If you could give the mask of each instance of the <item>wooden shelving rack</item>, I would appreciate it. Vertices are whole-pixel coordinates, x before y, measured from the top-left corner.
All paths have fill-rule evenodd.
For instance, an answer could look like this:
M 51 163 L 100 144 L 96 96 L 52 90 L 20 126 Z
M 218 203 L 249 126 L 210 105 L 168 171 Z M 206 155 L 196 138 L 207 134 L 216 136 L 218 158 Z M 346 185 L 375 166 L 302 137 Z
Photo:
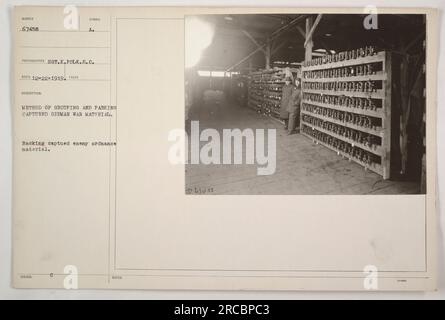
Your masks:
M 274 67 L 273 69 L 265 70 L 261 70 L 250 73 L 248 87 L 248 106 L 259 113 L 279 119 L 280 113 L 280 107 L 282 92 L 282 88 L 285 84 L 284 81 L 285 75 L 284 68 Z M 296 72 L 297 68 L 289 68 L 289 72 Z
M 387 180 L 390 176 L 391 126 L 391 56 L 388 52 L 382 51 L 369 55 L 347 59 L 343 55 L 343 61 L 327 62 L 321 59 L 302 65 L 302 96 L 300 121 L 301 133 L 314 141 L 363 166 L 367 169 L 374 171 Z
M 259 113 L 263 112 L 262 111 L 263 98 L 264 94 L 263 90 L 264 90 L 262 79 L 262 72 L 253 72 L 249 74 L 248 87 L 248 107 L 254 110 Z
M 262 70 L 251 73 L 248 90 L 249 91 L 248 106 L 259 113 L 270 116 L 279 117 L 279 109 L 281 98 L 281 91 L 284 84 L 284 74 L 281 69 L 276 68 L 269 70 Z

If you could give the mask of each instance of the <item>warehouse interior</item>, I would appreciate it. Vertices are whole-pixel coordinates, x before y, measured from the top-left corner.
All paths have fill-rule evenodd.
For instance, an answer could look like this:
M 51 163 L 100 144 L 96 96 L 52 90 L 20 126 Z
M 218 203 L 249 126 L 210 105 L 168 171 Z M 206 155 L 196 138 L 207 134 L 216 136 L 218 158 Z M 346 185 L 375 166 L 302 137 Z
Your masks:
M 220 14 L 190 17 L 189 38 L 186 34 L 186 61 L 185 78 L 186 110 L 186 129 L 192 121 L 199 121 L 200 129 L 213 128 L 221 131 L 226 128 L 277 129 L 277 169 L 274 175 L 258 176 L 254 166 L 246 164 L 229 165 L 219 164 L 186 164 L 186 194 L 425 194 L 425 69 L 426 23 L 424 15 L 396 14 L 381 14 L 373 16 L 365 14 L 265 14 L 231 15 Z M 279 113 L 282 89 L 288 77 L 301 79 L 301 100 L 296 134 L 288 134 Z M 195 34 L 193 28 L 200 30 L 198 39 Z

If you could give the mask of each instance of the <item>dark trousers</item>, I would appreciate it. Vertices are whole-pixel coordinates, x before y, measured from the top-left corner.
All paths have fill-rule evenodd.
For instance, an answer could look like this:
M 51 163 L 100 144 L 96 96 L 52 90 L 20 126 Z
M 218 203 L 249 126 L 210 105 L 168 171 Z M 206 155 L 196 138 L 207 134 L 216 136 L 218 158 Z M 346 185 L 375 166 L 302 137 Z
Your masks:
M 291 133 L 293 133 L 297 127 L 298 129 L 299 127 L 300 121 L 299 116 L 300 118 L 300 114 L 299 110 L 294 110 L 296 111 L 289 112 L 288 132 Z
M 191 120 L 187 119 L 185 121 L 185 130 L 188 136 L 189 135 L 190 137 L 191 131 Z

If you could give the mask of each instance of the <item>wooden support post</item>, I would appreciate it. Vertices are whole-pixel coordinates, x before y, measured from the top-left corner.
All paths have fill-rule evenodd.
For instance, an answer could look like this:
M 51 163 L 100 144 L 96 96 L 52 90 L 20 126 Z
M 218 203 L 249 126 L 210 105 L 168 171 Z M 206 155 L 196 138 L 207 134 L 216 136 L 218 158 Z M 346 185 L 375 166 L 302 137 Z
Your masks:
M 313 41 L 312 38 L 313 37 L 309 38 L 310 32 L 311 29 L 313 24 L 312 17 L 308 17 L 307 19 L 306 17 L 306 31 L 305 54 L 305 61 L 309 61 L 312 60 Z
M 382 149 L 385 150 L 382 156 L 381 162 L 382 166 L 382 173 L 383 179 L 389 179 L 391 175 L 391 129 L 392 97 L 392 56 L 390 52 L 385 52 L 385 61 L 383 65 L 383 71 L 386 75 L 386 78 L 383 82 L 383 88 L 386 92 L 385 97 L 383 103 L 383 111 L 385 116 L 382 120 L 382 125 L 385 131 L 385 135 L 382 139 Z
M 423 138 L 423 142 L 424 152 L 422 157 L 421 174 L 421 180 L 420 191 L 423 195 L 427 193 L 426 176 L 426 123 L 425 104 L 425 100 L 423 100 L 424 107 L 423 114 L 423 134 L 424 134 Z
M 403 55 L 402 59 L 400 71 L 401 97 L 400 123 L 400 141 L 401 163 L 401 169 L 400 174 L 405 174 L 406 170 L 408 154 L 407 145 L 408 145 L 407 128 L 410 110 L 409 102 L 408 79 L 408 57 Z
M 271 68 L 270 64 L 271 56 L 271 41 L 268 39 L 267 41 L 265 53 L 265 66 L 266 70 L 272 69 Z

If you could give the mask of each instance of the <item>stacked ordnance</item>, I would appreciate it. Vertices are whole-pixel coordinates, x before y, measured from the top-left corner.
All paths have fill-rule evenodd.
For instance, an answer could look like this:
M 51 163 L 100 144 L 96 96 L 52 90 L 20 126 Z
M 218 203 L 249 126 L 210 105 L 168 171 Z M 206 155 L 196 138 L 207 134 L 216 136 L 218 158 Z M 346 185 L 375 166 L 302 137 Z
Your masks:
M 339 154 L 364 166 L 364 167 L 378 173 L 387 179 L 390 173 L 391 109 L 391 62 L 390 55 L 385 52 L 377 52 L 375 47 L 370 46 L 332 55 L 328 55 L 303 63 L 302 74 L 301 132 L 313 140 L 335 151 Z
M 327 147 L 332 149 L 343 156 L 356 161 L 365 166 L 372 166 L 376 163 L 378 163 L 381 161 L 380 157 L 371 152 L 369 152 L 352 143 L 347 142 L 342 139 L 337 138 L 329 134 L 327 134 L 316 129 L 312 129 L 308 126 L 304 126 L 302 133 L 313 138 L 317 143 L 321 143 Z
M 308 61 L 304 61 L 302 64 L 303 67 L 317 66 L 321 66 L 332 63 L 358 59 L 362 58 L 371 57 L 378 54 L 377 50 L 379 50 L 374 46 L 366 46 L 360 48 L 347 51 L 340 52 L 335 54 L 328 54 L 322 57 L 316 58 Z
M 248 87 L 248 106 L 258 112 L 261 112 L 262 108 L 263 94 L 263 87 L 261 78 L 261 73 L 255 72 L 257 73 L 252 73 L 249 78 Z
M 286 75 L 284 68 L 276 68 L 278 67 L 268 70 L 262 70 L 250 73 L 250 77 L 248 90 L 249 92 L 248 106 L 259 113 L 271 116 L 278 118 L 280 113 L 280 106 L 282 94 L 282 89 Z M 295 72 L 296 69 L 288 68 L 290 72 Z

